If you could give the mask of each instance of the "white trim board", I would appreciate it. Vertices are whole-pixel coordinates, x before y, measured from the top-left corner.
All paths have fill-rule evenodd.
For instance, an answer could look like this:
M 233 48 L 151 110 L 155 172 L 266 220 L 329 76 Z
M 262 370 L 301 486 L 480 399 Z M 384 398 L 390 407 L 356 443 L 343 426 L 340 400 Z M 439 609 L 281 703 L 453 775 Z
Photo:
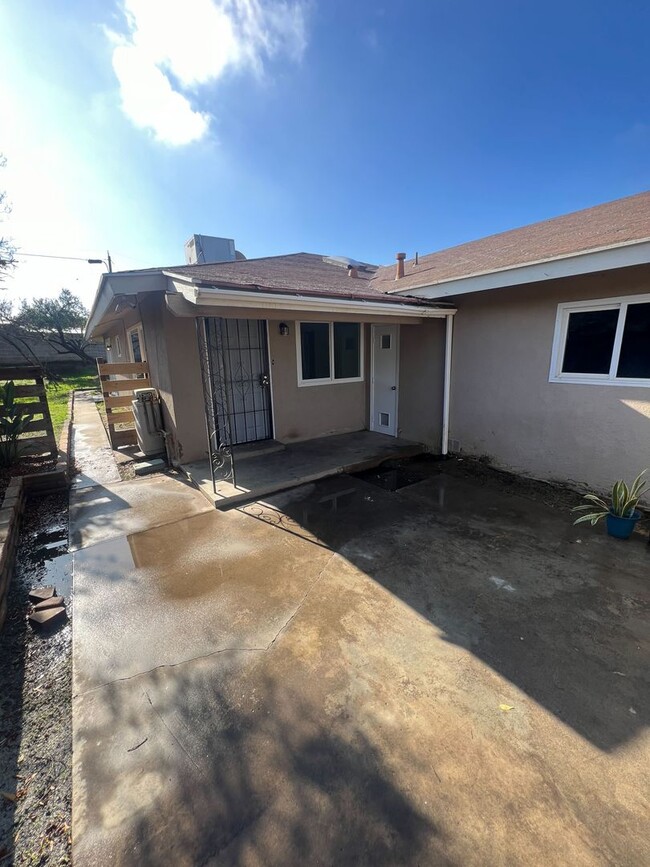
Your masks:
M 425 283 L 419 287 L 390 290 L 393 296 L 403 294 L 433 300 L 438 300 L 448 297 L 526 284 L 637 265 L 650 263 L 650 240 L 645 240 L 615 247 L 611 247 L 508 268 L 494 270 L 436 283 Z
M 344 298 L 295 296 L 291 295 L 220 288 L 216 286 L 212 288 L 200 287 L 173 279 L 173 286 L 186 300 L 194 304 L 204 306 L 250 308 L 266 313 L 276 310 L 280 313 L 290 310 L 331 314 L 341 313 L 366 315 L 370 317 L 374 315 L 421 318 L 442 318 L 456 311 L 452 309 L 371 300 L 365 301 Z
M 632 295 L 573 302 L 565 302 L 558 304 L 554 332 L 548 381 L 552 383 L 633 387 L 650 387 L 650 379 L 637 379 L 617 377 L 616 374 L 623 337 L 625 320 L 628 304 L 650 304 L 650 293 L 641 295 Z M 572 312 L 606 310 L 620 310 L 618 319 L 609 372 L 605 374 L 593 374 L 562 372 L 561 368 L 563 363 L 569 317 Z

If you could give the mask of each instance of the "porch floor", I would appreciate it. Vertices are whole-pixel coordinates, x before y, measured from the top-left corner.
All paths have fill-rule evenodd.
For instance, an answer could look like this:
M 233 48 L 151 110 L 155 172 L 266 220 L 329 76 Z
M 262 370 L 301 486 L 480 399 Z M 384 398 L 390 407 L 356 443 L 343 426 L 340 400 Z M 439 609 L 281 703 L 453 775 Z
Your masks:
M 228 509 L 248 501 L 323 478 L 349 472 L 355 472 L 376 467 L 387 460 L 415 456 L 426 450 L 418 443 L 370 431 L 359 432 L 322 437 L 285 446 L 281 449 L 248 457 L 235 454 L 236 487 L 228 482 L 218 482 L 216 495 L 213 489 L 209 462 L 206 460 L 182 465 L 182 469 L 203 494 L 219 509 Z

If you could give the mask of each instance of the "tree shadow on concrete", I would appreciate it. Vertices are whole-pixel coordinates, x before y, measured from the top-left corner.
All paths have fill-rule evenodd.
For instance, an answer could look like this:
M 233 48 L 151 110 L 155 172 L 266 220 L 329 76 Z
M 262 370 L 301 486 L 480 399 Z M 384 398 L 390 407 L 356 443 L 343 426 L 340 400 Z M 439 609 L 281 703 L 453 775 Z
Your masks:
M 216 660 L 197 660 L 171 672 L 161 669 L 128 682 L 115 683 L 77 698 L 83 738 L 76 748 L 76 761 L 84 768 L 83 804 L 77 800 L 79 818 L 75 830 L 75 863 L 96 863 L 110 851 L 111 863 L 195 865 L 212 864 L 324 864 L 384 865 L 429 863 L 452 864 L 444 852 L 444 837 L 407 794 L 398 788 L 377 747 L 349 719 L 341 723 L 324 714 L 319 700 L 311 700 L 308 684 L 298 691 L 258 664 L 264 654 L 227 653 Z M 409 760 L 415 765 L 419 761 L 414 753 Z
M 335 550 L 443 631 L 445 640 L 464 647 L 600 749 L 608 751 L 630 740 L 650 722 L 647 645 L 638 629 L 629 628 L 647 613 L 648 546 L 641 536 L 624 544 L 606 537 L 603 531 L 573 527 L 571 514 L 552 510 L 543 503 L 517 496 L 517 484 L 504 491 L 485 479 L 475 483 L 446 476 L 441 465 L 418 466 L 426 480 L 393 493 L 346 475 L 271 498 L 268 505 L 254 504 L 243 510 L 257 518 Z

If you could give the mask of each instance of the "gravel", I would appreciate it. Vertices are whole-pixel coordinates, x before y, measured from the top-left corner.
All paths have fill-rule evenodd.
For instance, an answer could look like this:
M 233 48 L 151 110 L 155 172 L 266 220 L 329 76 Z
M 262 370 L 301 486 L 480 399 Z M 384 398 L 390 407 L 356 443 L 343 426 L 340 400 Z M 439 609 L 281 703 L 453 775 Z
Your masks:
M 70 824 L 71 820 L 71 556 L 67 552 L 68 522 L 68 493 L 62 492 L 28 500 L 21 526 L 21 535 L 13 581 L 9 590 L 7 619 L 0 635 L 0 812 L 0 867 L 11 864 L 30 865 L 66 865 L 71 863 Z M 60 628 L 41 633 L 33 632 L 25 620 L 29 609 L 28 593 L 31 587 L 53 584 L 58 594 L 65 597 L 69 619 Z

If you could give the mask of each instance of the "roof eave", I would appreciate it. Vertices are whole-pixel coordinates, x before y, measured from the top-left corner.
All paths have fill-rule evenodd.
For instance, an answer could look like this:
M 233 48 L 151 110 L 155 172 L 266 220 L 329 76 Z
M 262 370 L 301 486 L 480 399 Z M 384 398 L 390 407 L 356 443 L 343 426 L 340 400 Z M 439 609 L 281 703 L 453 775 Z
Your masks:
M 389 290 L 387 294 L 392 296 L 407 295 L 424 298 L 435 299 L 543 281 L 650 263 L 650 237 L 619 244 L 522 264 L 510 267 L 488 270 L 446 280 L 424 282 L 418 285 Z
M 410 316 L 418 318 L 439 318 L 456 313 L 454 308 L 447 304 L 442 305 L 403 303 L 383 300 L 380 295 L 378 299 L 362 298 L 350 298 L 331 295 L 312 295 L 274 291 L 257 292 L 241 288 L 222 287 L 213 283 L 200 286 L 174 281 L 175 288 L 189 302 L 196 305 L 219 308 L 235 307 L 282 312 L 284 310 L 342 312 L 381 315 Z

